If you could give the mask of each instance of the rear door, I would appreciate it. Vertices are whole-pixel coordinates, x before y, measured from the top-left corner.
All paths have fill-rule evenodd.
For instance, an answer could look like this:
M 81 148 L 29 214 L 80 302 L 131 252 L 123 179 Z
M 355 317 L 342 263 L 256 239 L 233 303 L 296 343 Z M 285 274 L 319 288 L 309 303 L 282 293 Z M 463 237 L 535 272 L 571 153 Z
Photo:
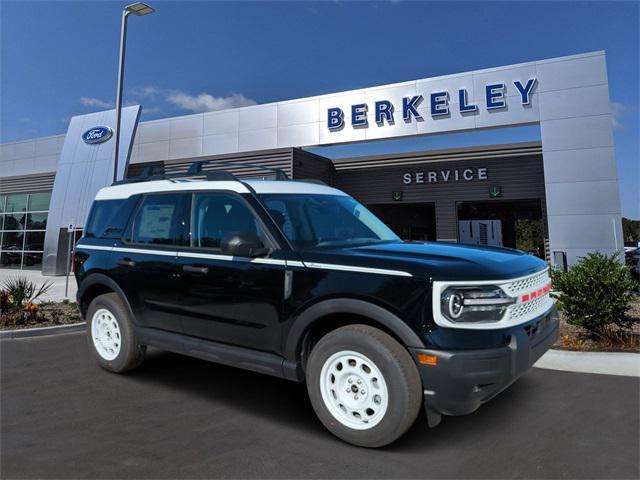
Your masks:
M 180 277 L 176 261 L 177 248 L 185 244 L 188 233 L 188 220 L 190 195 L 181 193 L 169 193 L 165 194 L 149 194 L 142 197 L 122 240 L 113 248 L 112 261 L 115 265 L 119 282 L 128 298 L 140 326 L 175 332 L 181 332 L 181 322 L 176 310 L 177 294 L 180 282 Z
M 232 232 L 254 233 L 260 237 L 265 246 L 274 247 L 275 243 L 270 237 L 263 224 L 246 200 L 238 194 L 225 192 L 197 192 L 192 196 L 190 245 L 179 248 L 177 262 L 181 277 L 179 299 L 184 332 L 192 336 L 265 351 L 278 351 L 281 333 L 281 319 L 284 291 L 285 267 L 284 253 L 276 249 L 266 258 L 233 257 L 222 253 L 220 247 L 221 240 L 225 234 Z

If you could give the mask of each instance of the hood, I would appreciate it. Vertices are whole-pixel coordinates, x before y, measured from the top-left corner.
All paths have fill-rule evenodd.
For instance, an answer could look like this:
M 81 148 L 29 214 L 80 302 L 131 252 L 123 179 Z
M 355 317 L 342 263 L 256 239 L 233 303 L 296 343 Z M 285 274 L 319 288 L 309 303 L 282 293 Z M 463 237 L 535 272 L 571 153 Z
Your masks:
M 545 268 L 547 263 L 537 257 L 515 249 L 477 246 L 438 242 L 395 242 L 376 245 L 338 249 L 323 252 L 324 255 L 340 257 L 340 262 L 348 263 L 351 259 L 354 265 L 407 271 L 415 276 L 437 280 L 455 281 L 460 280 L 496 280 L 514 278 L 526 275 Z

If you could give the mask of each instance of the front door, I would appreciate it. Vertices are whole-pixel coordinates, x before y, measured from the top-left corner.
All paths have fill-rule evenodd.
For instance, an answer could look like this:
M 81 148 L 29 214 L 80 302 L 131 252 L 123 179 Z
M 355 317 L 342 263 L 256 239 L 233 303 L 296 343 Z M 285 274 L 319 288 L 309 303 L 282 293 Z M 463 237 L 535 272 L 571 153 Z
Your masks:
M 272 246 L 265 233 L 263 225 L 248 204 L 239 194 L 222 192 L 193 193 L 192 202 L 190 246 L 178 250 L 177 264 L 181 277 L 179 303 L 182 314 L 182 327 L 185 333 L 192 336 L 264 351 L 275 351 L 279 350 L 281 317 L 284 291 L 285 265 L 284 257 L 277 250 L 267 258 L 232 257 L 221 252 L 220 245 L 224 235 L 232 232 L 253 233 L 259 236 L 265 245 Z

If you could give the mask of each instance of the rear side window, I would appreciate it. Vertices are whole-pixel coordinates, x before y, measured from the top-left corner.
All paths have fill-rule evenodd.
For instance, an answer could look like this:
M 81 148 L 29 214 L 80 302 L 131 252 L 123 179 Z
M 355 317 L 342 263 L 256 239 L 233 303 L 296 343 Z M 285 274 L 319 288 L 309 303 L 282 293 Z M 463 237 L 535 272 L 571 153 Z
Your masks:
M 185 206 L 189 196 L 182 194 L 161 194 L 159 195 L 149 195 L 144 197 L 133 221 L 131 241 L 134 243 L 166 245 L 185 245 L 185 227 L 186 223 Z
M 84 234 L 88 238 L 115 238 L 121 235 L 127 220 L 127 216 L 121 215 L 120 212 L 125 202 L 124 198 L 116 200 L 109 200 L 95 201 L 90 212 Z

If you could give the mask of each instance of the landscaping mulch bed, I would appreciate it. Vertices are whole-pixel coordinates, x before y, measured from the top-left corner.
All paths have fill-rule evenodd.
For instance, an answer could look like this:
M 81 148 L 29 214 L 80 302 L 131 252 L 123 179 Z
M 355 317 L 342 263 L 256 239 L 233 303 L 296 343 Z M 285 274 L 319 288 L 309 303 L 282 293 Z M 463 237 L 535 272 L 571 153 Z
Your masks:
M 13 330 L 33 328 L 57 326 L 77 323 L 82 321 L 76 303 L 72 302 L 43 302 L 38 305 L 37 314 L 30 316 L 21 315 L 16 313 L 4 313 L 0 314 L 0 330 Z
M 635 321 L 633 327 L 627 332 L 619 330 L 617 335 L 613 338 L 597 338 L 584 329 L 580 327 L 568 324 L 562 313 L 560 313 L 560 334 L 558 339 L 552 348 L 561 350 L 580 351 L 633 352 L 640 353 L 640 295 L 635 297 L 627 314 Z

